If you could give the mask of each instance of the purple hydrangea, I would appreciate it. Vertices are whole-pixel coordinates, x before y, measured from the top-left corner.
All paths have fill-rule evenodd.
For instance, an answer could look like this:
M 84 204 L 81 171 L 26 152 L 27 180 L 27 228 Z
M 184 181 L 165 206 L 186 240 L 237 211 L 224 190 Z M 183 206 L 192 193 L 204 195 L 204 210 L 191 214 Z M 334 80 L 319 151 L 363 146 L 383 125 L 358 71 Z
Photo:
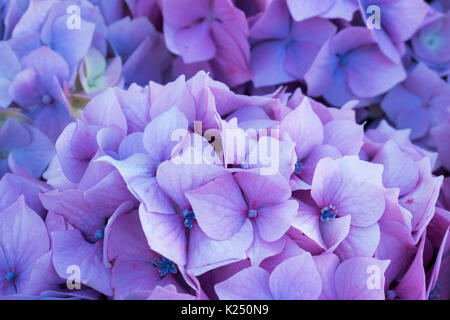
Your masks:
M 448 38 L 449 8 L 445 1 L 403 0 L 66 0 L 0 0 L 0 300 L 217 300 L 449 300 L 450 190 L 449 170 L 450 108 Z

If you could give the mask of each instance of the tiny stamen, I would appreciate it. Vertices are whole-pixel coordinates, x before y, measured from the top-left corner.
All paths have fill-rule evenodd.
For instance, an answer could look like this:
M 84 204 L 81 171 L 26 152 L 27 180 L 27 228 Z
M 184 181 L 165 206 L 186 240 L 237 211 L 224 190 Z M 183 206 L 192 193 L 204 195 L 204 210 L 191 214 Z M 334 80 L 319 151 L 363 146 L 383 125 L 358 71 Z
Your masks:
M 327 207 L 322 208 L 321 213 L 320 220 L 324 222 L 327 221 L 329 221 L 335 218 L 338 212 L 338 211 L 335 206 L 331 205 L 325 206 Z
M 256 218 L 258 214 L 257 210 L 255 209 L 249 209 L 248 212 L 248 218 Z
M 303 160 L 298 159 L 298 160 L 295 164 L 294 173 L 296 174 L 300 174 L 302 173 L 304 169 L 304 165 L 302 161 Z
M 7 273 L 5 279 L 10 282 L 12 282 L 16 279 L 17 275 L 13 272 L 11 272 L 11 271 Z
M 340 63 L 345 65 L 346 64 L 348 63 L 348 57 L 346 56 L 341 56 L 339 59 Z
M 183 211 L 183 217 L 185 218 L 184 221 L 184 226 L 187 228 L 192 229 L 193 225 L 193 220 L 195 220 L 195 215 L 193 211 L 186 209 L 184 210 Z
M 44 105 L 48 105 L 51 104 L 51 103 L 53 100 L 51 96 L 47 94 L 46 94 L 42 97 L 41 101 Z
M 154 260 L 153 265 L 159 269 L 160 269 L 160 275 L 161 277 L 165 277 L 169 272 L 176 275 L 177 271 L 175 263 L 168 259 L 164 257 L 162 257 L 161 261 L 155 261 Z
M 104 231 L 103 229 L 99 229 L 95 231 L 94 236 L 96 240 L 100 240 L 104 238 Z

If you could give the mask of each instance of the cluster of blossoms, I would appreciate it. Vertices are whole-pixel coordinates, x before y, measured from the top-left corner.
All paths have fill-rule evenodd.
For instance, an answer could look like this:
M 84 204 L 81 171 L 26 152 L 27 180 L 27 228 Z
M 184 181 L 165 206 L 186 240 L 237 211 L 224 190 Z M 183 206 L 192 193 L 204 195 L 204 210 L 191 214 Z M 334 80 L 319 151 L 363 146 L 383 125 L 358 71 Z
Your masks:
M 450 83 L 450 6 L 446 0 L 179 0 L 0 0 L 0 299 L 342 299 L 450 299 Z M 377 7 L 381 18 L 373 25 Z

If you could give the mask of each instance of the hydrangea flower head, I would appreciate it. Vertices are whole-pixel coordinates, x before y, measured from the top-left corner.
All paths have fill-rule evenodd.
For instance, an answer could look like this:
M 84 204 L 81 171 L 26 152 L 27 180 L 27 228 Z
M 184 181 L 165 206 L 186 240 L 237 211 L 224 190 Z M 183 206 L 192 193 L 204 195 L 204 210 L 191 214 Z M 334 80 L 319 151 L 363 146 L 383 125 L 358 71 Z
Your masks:
M 308 94 L 315 96 L 323 95 L 328 102 L 336 106 L 343 105 L 347 102 L 354 99 L 366 101 L 387 91 L 405 79 L 406 75 L 402 65 L 392 60 L 381 51 L 373 35 L 369 29 L 362 27 L 350 27 L 342 30 L 338 33 L 322 47 L 305 77 L 308 88 Z
M 166 43 L 170 51 L 181 56 L 185 64 L 204 62 L 208 62 L 214 74 L 215 78 L 226 83 L 231 86 L 242 84 L 250 79 L 249 64 L 249 45 L 247 41 L 249 30 L 243 12 L 236 8 L 230 0 L 203 0 L 199 1 L 185 0 L 164 0 L 162 4 L 162 8 Z

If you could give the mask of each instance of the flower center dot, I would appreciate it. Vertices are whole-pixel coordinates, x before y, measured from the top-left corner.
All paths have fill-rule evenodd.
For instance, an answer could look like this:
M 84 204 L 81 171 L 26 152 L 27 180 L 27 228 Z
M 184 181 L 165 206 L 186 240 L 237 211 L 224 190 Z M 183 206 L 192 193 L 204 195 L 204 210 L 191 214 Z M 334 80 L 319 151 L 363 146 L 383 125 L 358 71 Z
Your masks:
M 184 225 L 185 227 L 191 229 L 192 229 L 193 225 L 193 220 L 195 220 L 195 215 L 193 211 L 186 209 L 184 211 L 183 209 Z
M 11 272 L 11 271 L 7 273 L 5 279 L 8 281 L 12 282 L 16 279 L 17 275 L 13 272 Z
M 258 214 L 256 209 L 249 209 L 248 212 L 248 218 L 256 218 Z
M 163 258 L 159 261 L 155 261 L 154 260 L 153 265 L 159 269 L 160 269 L 160 275 L 161 277 L 165 277 L 169 272 L 176 275 L 177 271 L 175 263 L 168 259 L 164 257 L 161 257 Z
M 51 104 L 52 100 L 52 97 L 50 95 L 46 94 L 42 97 L 42 98 L 41 102 L 45 105 L 47 105 Z
M 294 173 L 296 174 L 300 174 L 302 173 L 304 169 L 304 165 L 302 161 L 299 159 L 295 164 Z
M 335 218 L 338 212 L 338 211 L 335 206 L 331 205 L 325 206 L 327 207 L 322 208 L 321 213 L 320 220 L 326 222 L 324 221 L 329 221 Z
M 340 63 L 345 65 L 346 64 L 348 63 L 348 57 L 346 56 L 341 56 L 340 59 Z
M 94 236 L 96 240 L 100 240 L 104 238 L 104 231 L 103 229 L 99 229 L 95 231 Z

